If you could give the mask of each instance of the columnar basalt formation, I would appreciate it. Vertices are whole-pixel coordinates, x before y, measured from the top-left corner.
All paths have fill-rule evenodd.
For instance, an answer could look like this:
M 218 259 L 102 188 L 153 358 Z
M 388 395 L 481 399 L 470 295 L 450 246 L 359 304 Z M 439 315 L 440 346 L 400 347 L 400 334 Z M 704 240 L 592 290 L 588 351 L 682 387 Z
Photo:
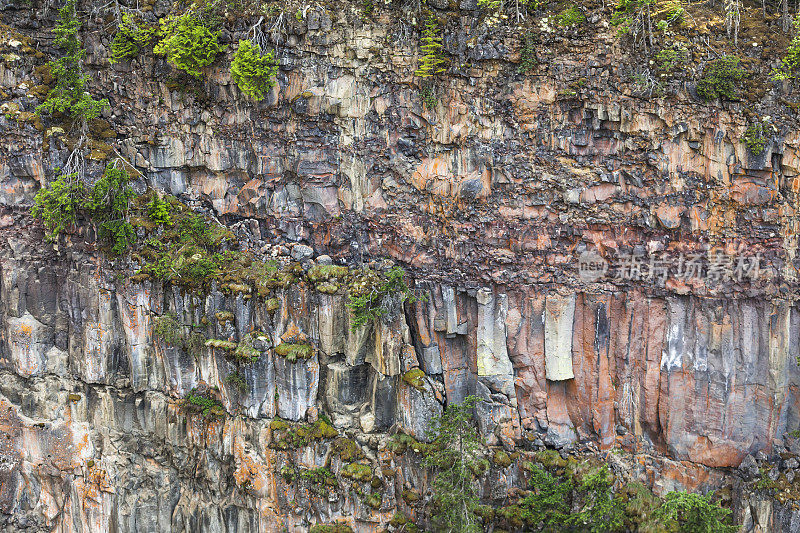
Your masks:
M 515 455 L 512 465 L 491 464 L 480 484 L 484 500 L 497 502 L 524 485 L 524 455 L 547 448 L 604 458 L 621 481 L 642 481 L 655 491 L 722 489 L 744 531 L 798 531 L 800 490 L 793 484 L 800 454 L 800 317 L 796 302 L 800 135 L 792 111 L 793 87 L 765 81 L 778 52 L 761 40 L 744 53 L 752 59 L 742 101 L 708 104 L 698 100 L 693 80 L 705 57 L 696 51 L 685 72 L 668 77 L 661 96 L 644 97 L 631 76 L 637 56 L 618 38 L 602 5 L 584 4 L 589 17 L 580 33 L 538 23 L 535 68 L 522 74 L 520 30 L 507 24 L 487 25 L 475 3 L 429 2 L 446 21 L 444 47 L 452 64 L 432 106 L 419 97 L 418 44 L 409 6 L 380 6 L 368 17 L 346 2 L 292 6 L 278 35 L 270 37 L 280 63 L 276 86 L 262 103 L 246 99 L 229 77 L 230 49 L 200 82 L 189 80 L 152 53 L 109 66 L 110 21 L 91 1 L 80 6 L 90 91 L 110 100 L 110 109 L 92 123 L 86 178 L 97 177 L 111 157 L 122 156 L 137 169 L 135 189 L 163 192 L 228 227 L 236 238 L 231 248 L 298 265 L 307 274 L 311 265 L 403 265 L 419 301 L 388 301 L 388 313 L 354 330 L 346 290 L 332 282 L 323 290 L 303 276 L 264 295 L 214 282 L 199 289 L 136 276 L 138 262 L 105 254 L 88 219 L 50 244 L 30 212 L 37 189 L 49 183 L 71 149 L 70 130 L 32 113 L 52 82 L 41 68 L 53 54 L 54 9 L 35 1 L 2 3 L 0 86 L 0 387 L 0 526 L 10 530 L 103 531 L 306 531 L 312 524 L 342 521 L 362 532 L 387 528 L 397 512 L 421 521 L 432 475 L 414 450 L 397 452 L 396 433 L 425 443 L 430 422 L 449 404 L 477 395 L 477 424 L 488 445 Z M 625 257 L 680 259 L 714 252 L 760 260 L 758 276 L 682 277 L 674 270 L 659 278 L 622 274 Z M 193 351 L 155 335 L 155 319 L 168 315 L 210 340 Z M 755 156 L 741 140 L 754 112 L 775 125 L 763 152 Z M 227 416 L 209 418 L 183 410 L 186 397 L 197 392 L 213 396 Z M 222 42 L 237 43 L 256 21 L 227 10 Z M 591 250 L 613 267 L 595 280 L 580 276 L 578 257 Z M 161 0 L 145 4 L 144 18 L 152 23 L 174 8 Z M 229 353 L 248 338 L 255 362 L 241 365 Z M 707 38 L 708 29 L 689 35 L 694 44 Z

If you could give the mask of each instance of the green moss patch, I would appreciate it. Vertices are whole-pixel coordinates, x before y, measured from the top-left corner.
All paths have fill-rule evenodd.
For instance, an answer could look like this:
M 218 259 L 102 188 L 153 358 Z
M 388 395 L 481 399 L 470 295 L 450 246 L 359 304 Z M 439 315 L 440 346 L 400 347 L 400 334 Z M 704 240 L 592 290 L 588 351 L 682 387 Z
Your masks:
M 202 394 L 197 394 L 196 389 L 192 389 L 184 399 L 181 404 L 182 410 L 188 413 L 199 413 L 208 418 L 224 418 L 226 414 L 225 409 L 221 402 L 212 397 L 209 392 Z
M 312 357 L 314 353 L 314 350 L 312 346 L 308 344 L 290 343 L 281 343 L 274 348 L 275 354 L 282 357 L 286 358 L 289 362 L 293 363 L 300 359 L 308 359 Z
M 373 475 L 371 467 L 367 465 L 356 463 L 352 463 L 345 465 L 341 472 L 343 477 L 357 481 L 366 482 L 370 481 L 372 479 Z

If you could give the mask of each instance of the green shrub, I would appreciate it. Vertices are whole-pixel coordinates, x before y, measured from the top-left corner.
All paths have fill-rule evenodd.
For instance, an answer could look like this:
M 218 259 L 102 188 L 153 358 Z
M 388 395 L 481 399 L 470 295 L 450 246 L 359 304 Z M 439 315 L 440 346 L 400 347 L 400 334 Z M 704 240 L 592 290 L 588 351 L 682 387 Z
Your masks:
M 371 270 L 364 270 L 360 279 L 356 279 L 350 286 L 349 300 L 348 305 L 352 313 L 352 323 L 350 328 L 354 331 L 387 312 L 386 298 L 395 295 L 399 296 L 401 303 L 408 301 L 412 303 L 424 299 L 424 296 L 418 296 L 409 288 L 405 279 L 405 271 L 400 267 L 393 267 L 383 277 Z
M 612 488 L 614 480 L 607 465 L 603 466 L 592 473 L 585 476 L 581 481 L 577 488 L 582 500 L 579 511 L 570 515 L 570 521 L 577 526 L 580 530 L 592 533 L 605 533 L 623 530 L 624 522 L 623 504 L 620 498 L 614 495 Z
M 201 69 L 212 64 L 218 54 L 226 48 L 218 43 L 219 31 L 213 31 L 191 11 L 180 15 L 175 15 L 164 18 L 161 22 L 160 33 L 161 39 L 153 49 L 156 54 L 166 56 L 167 61 L 177 68 L 198 79 L 202 77 Z
M 77 36 L 80 24 L 76 17 L 75 8 L 75 0 L 68 0 L 59 11 L 59 18 L 56 26 L 53 31 L 55 35 L 55 44 L 65 52 L 63 56 L 49 63 L 50 70 L 56 83 L 54 87 L 49 93 L 45 101 L 36 108 L 36 114 L 61 112 L 72 118 L 85 122 L 99 116 L 103 109 L 109 106 L 107 99 L 97 100 L 93 99 L 85 90 L 87 76 L 82 75 L 82 63 L 86 53 Z
M 111 44 L 111 55 L 108 61 L 112 64 L 124 61 L 137 57 L 143 49 L 149 46 L 156 34 L 156 29 L 144 25 L 139 23 L 134 15 L 126 13 L 122 15 L 122 20 Z
M 226 413 L 225 409 L 221 402 L 211 397 L 209 392 L 202 394 L 197 394 L 196 389 L 192 389 L 184 399 L 181 405 L 186 412 L 193 413 L 201 413 L 204 417 L 209 418 L 217 417 L 222 419 Z
M 106 167 L 104 174 L 94 185 L 90 194 L 84 203 L 84 207 L 88 210 L 98 229 L 98 236 L 111 244 L 111 252 L 115 255 L 119 255 L 125 252 L 136 241 L 136 235 L 133 227 L 127 218 L 131 200 L 136 196 L 129 183 L 130 177 L 127 171 L 120 165 L 111 164 Z
M 129 175 L 124 169 L 113 163 L 107 166 L 105 172 L 88 193 L 77 174 L 60 175 L 47 187 L 40 188 L 35 197 L 32 212 L 33 216 L 42 219 L 46 229 L 45 239 L 49 241 L 55 241 L 60 233 L 76 222 L 78 213 L 85 213 L 90 216 L 97 227 L 99 238 L 111 243 L 111 253 L 122 254 L 135 242 L 135 233 L 128 219 L 128 209 L 135 194 L 129 184 Z
M 674 491 L 667 494 L 661 507 L 655 511 L 655 516 L 663 525 L 681 533 L 735 533 L 740 528 L 727 524 L 731 511 L 722 507 L 717 503 L 713 501 L 713 491 L 704 496 L 680 491 Z
M 525 522 L 535 527 L 541 527 L 546 531 L 568 523 L 570 512 L 570 507 L 569 503 L 573 487 L 569 480 L 560 481 L 548 472 L 539 464 L 530 463 L 526 466 L 530 473 L 528 484 L 531 490 L 518 504 L 522 509 L 522 517 Z
M 743 138 L 743 140 L 752 154 L 757 156 L 764 152 L 767 144 L 767 139 L 764 130 L 764 126 L 762 122 L 755 122 L 748 127 Z
M 439 27 L 438 20 L 435 16 L 429 15 L 426 20 L 425 26 L 422 33 L 420 49 L 423 54 L 419 67 L 414 74 L 421 77 L 430 77 L 445 71 L 444 64 L 447 62 L 442 53 L 442 38 Z
M 147 205 L 148 218 L 155 224 L 171 225 L 172 223 L 170 213 L 171 211 L 170 204 L 162 199 L 156 194 L 154 194 L 152 200 Z
M 656 53 L 654 57 L 655 63 L 657 68 L 667 73 L 680 65 L 686 62 L 688 56 L 688 52 L 682 44 L 675 44 L 670 47 L 666 47 Z
M 263 53 L 259 46 L 254 44 L 249 40 L 241 40 L 231 65 L 231 72 L 232 78 L 239 88 L 247 95 L 258 101 L 262 100 L 275 84 L 275 78 L 277 70 L 277 63 L 274 56 L 274 52 Z
M 76 174 L 60 175 L 47 187 L 40 188 L 34 199 L 34 205 L 32 209 L 32 215 L 42 220 L 46 229 L 45 239 L 52 242 L 56 240 L 59 234 L 75 223 L 78 214 L 81 210 L 86 190 Z
M 169 345 L 179 345 L 182 341 L 182 325 L 178 322 L 176 314 L 167 313 L 163 315 L 157 316 L 153 319 L 154 327 L 153 333 L 155 337 L 159 338 Z
M 699 96 L 707 101 L 712 100 L 718 97 L 729 100 L 738 100 L 738 84 L 747 74 L 745 70 L 740 67 L 740 58 L 733 56 L 724 56 L 707 64 L 703 74 L 697 85 L 697 91 Z
M 800 14 L 798 14 L 793 22 L 795 30 L 795 34 L 787 49 L 786 54 L 781 61 L 781 65 L 778 69 L 774 69 L 771 75 L 772 79 L 778 81 L 793 78 L 797 76 L 797 72 L 800 67 Z
M 566 8 L 556 15 L 555 20 L 557 24 L 562 27 L 570 27 L 575 26 L 584 22 L 586 18 L 582 11 L 576 5 L 571 5 L 567 8 Z

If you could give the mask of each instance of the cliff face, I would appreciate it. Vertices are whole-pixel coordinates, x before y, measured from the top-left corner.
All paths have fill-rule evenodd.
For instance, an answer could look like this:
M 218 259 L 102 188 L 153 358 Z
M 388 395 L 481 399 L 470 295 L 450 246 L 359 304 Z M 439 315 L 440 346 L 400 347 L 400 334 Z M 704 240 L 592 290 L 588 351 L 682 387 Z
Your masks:
M 49 83 L 40 68 L 51 54 L 52 8 L 3 2 L 0 200 L 0 522 L 8 529 L 99 531 L 305 531 L 311 523 L 345 520 L 358 532 L 385 528 L 397 510 L 416 520 L 423 512 L 411 494 L 426 496 L 430 473 L 415 454 L 386 450 L 398 430 L 424 441 L 429 420 L 472 393 L 483 399 L 475 413 L 486 444 L 522 454 L 509 466 L 492 464 L 481 483 L 484 500 L 499 502 L 524 483 L 521 465 L 527 452 L 546 447 L 605 458 L 621 481 L 642 480 L 656 491 L 725 489 L 744 531 L 796 531 L 800 523 L 794 479 L 800 453 L 800 343 L 795 263 L 800 157 L 800 135 L 790 110 L 791 88 L 764 81 L 777 45 L 763 38 L 746 52 L 753 59 L 741 102 L 706 104 L 697 99 L 694 82 L 706 57 L 695 50 L 684 70 L 666 77 L 660 97 L 644 97 L 634 75 L 640 58 L 617 38 L 601 5 L 583 5 L 588 19 L 578 32 L 535 19 L 522 28 L 488 24 L 469 1 L 457 8 L 440 5 L 450 71 L 435 87 L 437 104 L 422 104 L 417 69 L 418 39 L 411 6 L 380 6 L 368 17 L 349 4 L 292 6 L 272 37 L 280 63 L 278 82 L 267 99 L 257 104 L 241 95 L 228 74 L 231 52 L 219 58 L 202 82 L 187 81 L 151 52 L 112 68 L 107 61 L 113 20 L 86 4 L 80 8 L 92 95 L 107 97 L 112 107 L 93 126 L 87 175 L 96 177 L 115 150 L 138 168 L 137 192 L 155 188 L 217 218 L 235 233 L 238 248 L 288 262 L 355 265 L 390 258 L 407 269 L 423 301 L 391 305 L 388 314 L 353 332 L 344 291 L 322 291 L 304 279 L 263 296 L 213 283 L 203 291 L 147 279 L 130 279 L 139 266 L 129 257 L 111 258 L 98 250 L 94 228 L 87 222 L 50 245 L 29 212 L 35 194 L 69 153 L 70 131 L 31 114 Z M 154 335 L 154 320 L 169 313 L 209 338 L 240 342 L 253 330 L 275 340 L 300 335 L 315 349 L 311 357 L 292 362 L 264 347 L 255 363 L 240 366 L 211 346 L 189 352 Z M 228 416 L 210 419 L 181 411 L 181 398 L 213 387 Z M 765 151 L 755 156 L 741 140 L 753 116 L 771 118 Z M 257 19 L 228 13 L 222 38 L 236 43 Z M 534 33 L 536 66 L 527 74 L 518 73 L 522 33 Z M 579 274 L 581 254 L 592 252 L 613 268 L 590 280 Z M 355 457 L 372 466 L 366 486 L 343 470 Z M 328 468 L 335 481 L 321 487 L 297 474 L 318 467 Z M 706 258 L 699 276 L 685 276 L 683 260 L 697 253 Z M 730 271 L 710 274 L 715 250 L 731 256 Z M 721 28 L 711 23 L 690 33 L 690 42 L 702 42 Z M 642 262 L 642 276 L 626 273 L 624 262 L 633 252 Z M 758 273 L 735 271 L 741 257 L 760 260 Z M 672 265 L 662 278 L 648 268 L 652 257 Z M 143 12 L 154 20 L 171 9 L 158 1 Z M 235 371 L 247 385 L 236 388 L 228 377 Z M 769 488 L 754 485 L 768 471 Z

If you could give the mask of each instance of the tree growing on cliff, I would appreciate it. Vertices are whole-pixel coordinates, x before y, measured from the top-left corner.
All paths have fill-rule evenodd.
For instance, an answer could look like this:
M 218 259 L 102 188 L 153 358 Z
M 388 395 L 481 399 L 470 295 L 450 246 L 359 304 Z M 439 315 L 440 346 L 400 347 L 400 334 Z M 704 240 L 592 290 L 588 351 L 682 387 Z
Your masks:
M 420 49 L 423 54 L 419 67 L 414 74 L 421 77 L 430 77 L 445 71 L 444 64 L 447 62 L 442 53 L 443 45 L 439 27 L 438 20 L 434 15 L 430 14 L 426 20 L 425 27 L 422 32 Z
M 226 48 L 218 43 L 219 31 L 214 31 L 191 10 L 181 15 L 175 15 L 164 18 L 161 22 L 160 33 L 161 39 L 154 48 L 154 53 L 165 56 L 169 63 L 198 80 L 202 77 L 201 69 L 212 64 L 218 54 Z
M 111 55 L 108 61 L 112 64 L 124 61 L 137 57 L 142 50 L 148 47 L 155 37 L 156 29 L 148 26 L 140 21 L 136 15 L 129 13 L 124 13 L 113 40 L 111 44 Z
M 35 108 L 37 114 L 63 113 L 78 123 L 83 137 L 86 133 L 88 121 L 99 116 L 103 109 L 109 106 L 107 99 L 95 100 L 85 90 L 87 76 L 83 75 L 82 65 L 86 52 L 78 38 L 80 23 L 77 18 L 75 4 L 75 0 L 68 0 L 59 11 L 58 21 L 53 31 L 55 35 L 55 43 L 65 54 L 59 58 L 48 63 L 56 84 L 49 93 L 45 101 Z
M 647 51 L 648 44 L 653 46 L 652 17 L 652 8 L 656 0 L 618 0 L 612 15 L 611 24 L 615 26 L 619 35 L 630 35 L 633 41 L 634 48 L 641 43 Z
M 241 40 L 231 65 L 231 75 L 233 80 L 244 93 L 258 101 L 262 100 L 275 84 L 275 76 L 277 72 L 277 64 L 273 51 L 264 53 L 260 47 L 249 40 Z
M 407 302 L 412 303 L 425 300 L 426 296 L 415 291 L 409 287 L 405 277 L 407 272 L 402 268 L 396 265 L 383 274 L 370 269 L 364 269 L 360 272 L 360 276 L 350 284 L 347 304 L 352 314 L 351 329 L 354 331 L 389 312 L 391 299 L 398 298 L 400 304 Z
M 605 533 L 623 530 L 624 519 L 621 500 L 613 492 L 614 479 L 606 464 L 584 477 L 577 486 L 577 493 L 579 497 L 580 505 L 577 512 L 570 516 L 569 523 L 573 524 L 576 530 L 592 533 Z
M 49 241 L 55 241 L 59 235 L 75 224 L 77 217 L 81 213 L 90 217 L 96 225 L 99 237 L 109 244 L 111 253 L 117 255 L 124 253 L 135 242 L 135 232 L 128 218 L 129 205 L 135 194 L 129 184 L 130 177 L 119 159 L 107 166 L 103 175 L 88 192 L 76 173 L 59 172 L 55 180 L 47 187 L 42 187 L 35 196 L 32 215 L 42 220 L 46 229 L 45 238 Z
M 479 505 L 478 496 L 473 486 L 473 472 L 480 471 L 482 441 L 475 423 L 473 412 L 474 406 L 481 400 L 475 396 L 468 396 L 461 405 L 448 405 L 442 415 L 433 420 L 429 435 L 432 442 L 425 460 L 425 465 L 434 469 L 431 521 L 437 531 L 467 533 L 481 531 L 475 511 Z
M 680 491 L 675 491 L 667 494 L 661 507 L 656 510 L 655 516 L 664 525 L 672 530 L 682 533 L 735 533 L 740 528 L 727 524 L 731 511 L 722 507 L 717 503 L 713 501 L 713 491 L 704 496 Z
M 117 159 L 106 167 L 104 174 L 95 184 L 84 202 L 83 206 L 91 216 L 97 228 L 99 238 L 104 240 L 110 244 L 112 254 L 119 255 L 123 253 L 135 243 L 136 235 L 128 216 L 130 204 L 135 195 L 130 183 L 130 177 L 121 160 Z
M 74 224 L 81 209 L 83 199 L 85 195 L 85 190 L 82 183 L 75 174 L 59 174 L 55 180 L 47 187 L 42 187 L 37 193 L 34 199 L 34 205 L 31 212 L 33 216 L 42 220 L 45 227 L 45 239 L 52 242 L 56 240 L 60 234 Z

